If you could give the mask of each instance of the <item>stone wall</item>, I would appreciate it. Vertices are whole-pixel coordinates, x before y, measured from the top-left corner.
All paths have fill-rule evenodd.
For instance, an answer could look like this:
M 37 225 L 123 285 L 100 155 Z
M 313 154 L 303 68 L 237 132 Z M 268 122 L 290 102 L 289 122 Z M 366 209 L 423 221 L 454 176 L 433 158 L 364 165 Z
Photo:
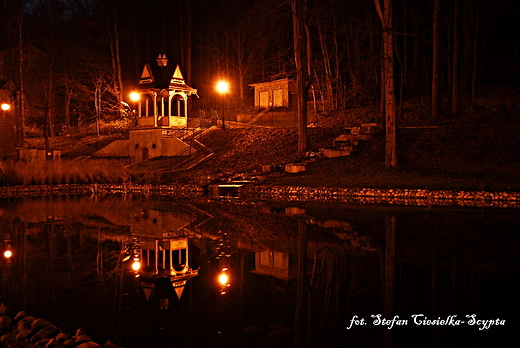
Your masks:
M 235 199 L 281 201 L 302 201 L 337 202 L 363 204 L 383 204 L 407 206 L 450 206 L 471 207 L 520 208 L 520 192 L 513 192 L 501 191 L 497 192 L 479 191 L 432 190 L 422 189 L 385 189 L 363 188 L 316 188 L 292 186 L 273 186 L 251 185 L 246 184 L 239 187 L 238 197 L 232 197 Z M 53 185 L 27 185 L 4 187 L 0 187 L 0 197 L 23 197 L 61 195 L 97 194 L 123 194 L 162 195 L 189 198 L 198 198 L 206 196 L 204 187 L 195 184 L 187 185 L 155 185 L 126 183 L 124 184 L 95 184 L 75 185 L 71 184 Z
M 459 191 L 447 190 L 401 189 L 342 188 L 316 188 L 289 186 L 242 186 L 240 194 L 241 198 L 246 199 L 289 201 L 344 202 L 362 204 L 384 204 L 410 206 L 450 206 L 481 207 L 520 208 L 520 193 L 516 192 Z
M 192 198 L 201 197 L 205 194 L 203 187 L 196 185 L 154 185 L 126 183 L 124 184 L 86 184 L 80 185 L 72 184 L 50 185 L 33 185 L 7 186 L 0 187 L 0 197 L 36 197 L 41 196 L 64 195 L 107 194 L 126 194 L 133 193 L 147 195 L 162 195 L 177 196 L 185 198 Z

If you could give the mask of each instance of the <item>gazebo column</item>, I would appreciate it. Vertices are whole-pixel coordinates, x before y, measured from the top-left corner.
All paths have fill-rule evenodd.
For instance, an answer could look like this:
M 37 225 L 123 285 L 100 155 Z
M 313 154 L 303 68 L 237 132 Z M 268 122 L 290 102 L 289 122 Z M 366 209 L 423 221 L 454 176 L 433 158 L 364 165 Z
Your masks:
M 158 269 L 159 249 L 158 240 L 155 240 L 155 271 L 156 275 L 158 273 Z
M 154 123 L 154 127 L 157 127 L 157 116 L 158 112 L 157 107 L 157 96 L 154 92 L 153 98 L 154 106 L 153 111 Z
M 183 98 L 184 102 L 184 115 L 187 119 L 188 115 L 188 106 L 187 97 L 185 97 Z
M 173 251 L 171 246 L 171 242 L 170 240 L 168 241 L 169 245 L 168 253 L 169 255 L 169 267 L 170 271 L 173 270 L 173 264 L 172 255 Z M 171 272 L 170 273 L 171 275 Z
M 161 97 L 161 116 L 164 116 L 165 114 L 165 112 L 164 97 Z

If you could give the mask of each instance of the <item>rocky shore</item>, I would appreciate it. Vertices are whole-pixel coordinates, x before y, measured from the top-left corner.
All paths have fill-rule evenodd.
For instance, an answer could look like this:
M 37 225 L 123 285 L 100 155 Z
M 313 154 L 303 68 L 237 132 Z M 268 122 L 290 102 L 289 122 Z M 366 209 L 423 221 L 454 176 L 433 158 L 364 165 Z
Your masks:
M 7 315 L 0 316 L 0 342 L 5 348 L 18 347 L 70 348 L 121 348 L 110 340 L 103 345 L 96 343 L 84 330 L 80 328 L 73 334 L 64 332 L 48 320 L 31 316 L 24 311 L 21 311 L 13 318 Z
M 63 185 L 26 185 L 6 187 L 0 187 L 0 197 L 30 197 L 60 195 L 124 194 L 157 195 L 189 199 L 205 197 L 212 198 L 277 201 L 303 201 L 336 202 L 363 204 L 383 204 L 409 206 L 449 206 L 499 208 L 520 208 L 520 192 L 508 191 L 480 191 L 409 189 L 349 188 L 288 186 L 274 186 L 259 184 L 236 184 L 237 191 L 231 195 L 224 189 L 230 185 L 217 183 L 205 186 L 190 184 L 153 185 L 149 184 L 115 184 Z

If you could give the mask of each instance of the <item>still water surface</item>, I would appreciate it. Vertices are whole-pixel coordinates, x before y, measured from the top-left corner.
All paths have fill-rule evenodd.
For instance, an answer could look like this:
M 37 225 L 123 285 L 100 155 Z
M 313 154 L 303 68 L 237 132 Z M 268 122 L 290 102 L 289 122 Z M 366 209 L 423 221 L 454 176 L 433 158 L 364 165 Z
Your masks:
M 147 197 L 67 197 L 11 199 L 0 201 L 0 245 L 3 252 L 10 249 L 14 255 L 8 260 L 2 258 L 0 265 L 0 298 L 14 314 L 23 309 L 31 315 L 48 319 L 65 332 L 73 333 L 81 327 L 101 345 L 109 339 L 124 347 L 372 347 L 393 346 L 404 347 L 495 346 L 508 341 L 518 326 L 520 263 L 520 211 L 514 210 L 365 206 L 345 204 L 290 204 L 257 202 L 176 201 L 172 199 Z M 133 261 L 139 261 L 141 268 L 136 271 L 131 268 Z

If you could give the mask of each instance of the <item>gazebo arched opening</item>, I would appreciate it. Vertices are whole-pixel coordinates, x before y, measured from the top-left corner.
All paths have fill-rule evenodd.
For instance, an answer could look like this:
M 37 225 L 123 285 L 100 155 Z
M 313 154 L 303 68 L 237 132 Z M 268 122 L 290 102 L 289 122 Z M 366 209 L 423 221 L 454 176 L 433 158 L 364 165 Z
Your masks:
M 139 82 L 139 88 L 141 95 L 138 106 L 137 123 L 137 127 L 186 127 L 188 114 L 188 97 L 197 93 L 197 90 L 187 85 L 186 84 L 178 66 L 168 65 L 165 55 L 160 55 L 157 66 L 153 66 L 146 64 Z

